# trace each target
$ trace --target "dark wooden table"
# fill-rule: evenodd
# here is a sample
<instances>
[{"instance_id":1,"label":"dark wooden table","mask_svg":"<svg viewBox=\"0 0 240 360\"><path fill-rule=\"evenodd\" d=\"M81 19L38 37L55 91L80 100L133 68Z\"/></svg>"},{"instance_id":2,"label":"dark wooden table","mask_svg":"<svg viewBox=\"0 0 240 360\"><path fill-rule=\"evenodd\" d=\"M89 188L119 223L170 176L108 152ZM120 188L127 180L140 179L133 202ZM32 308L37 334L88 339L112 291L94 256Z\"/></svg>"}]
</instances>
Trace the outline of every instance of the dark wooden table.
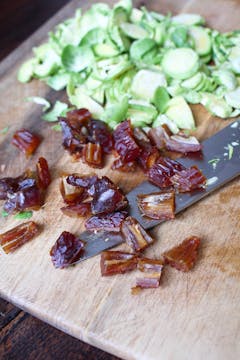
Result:
<instances>
[{"instance_id":1,"label":"dark wooden table","mask_svg":"<svg viewBox=\"0 0 240 360\"><path fill-rule=\"evenodd\" d=\"M31 316L4 300L0 299L0 360L27 360L31 359L36 360L61 360L87 360L117 360L118 358L99 350L71 337ZM65 0L1 0L0 23L0 59L2 59L7 55L59 9L69 1Z\"/></svg>"}]
</instances>

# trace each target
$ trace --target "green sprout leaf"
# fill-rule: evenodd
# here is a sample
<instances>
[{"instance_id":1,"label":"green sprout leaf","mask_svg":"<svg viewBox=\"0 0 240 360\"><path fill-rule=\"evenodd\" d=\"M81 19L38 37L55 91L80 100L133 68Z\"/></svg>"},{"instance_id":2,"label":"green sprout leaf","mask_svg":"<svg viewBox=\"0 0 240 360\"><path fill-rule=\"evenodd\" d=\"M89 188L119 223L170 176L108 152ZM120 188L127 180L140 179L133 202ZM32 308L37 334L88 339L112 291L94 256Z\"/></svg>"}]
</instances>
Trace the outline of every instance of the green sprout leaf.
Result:
<instances>
[{"instance_id":1,"label":"green sprout leaf","mask_svg":"<svg viewBox=\"0 0 240 360\"><path fill-rule=\"evenodd\" d=\"M44 115L43 115L42 119L49 122L54 122L58 121L58 117L60 116L64 116L67 109L68 109L68 105L65 103L58 101L57 101L51 111L50 111Z\"/></svg>"},{"instance_id":2,"label":"green sprout leaf","mask_svg":"<svg viewBox=\"0 0 240 360\"><path fill-rule=\"evenodd\" d=\"M59 124L55 124L57 125L54 125L50 128L53 128L51 129L58 132L61 131L61 125Z\"/></svg>"},{"instance_id":3,"label":"green sprout leaf","mask_svg":"<svg viewBox=\"0 0 240 360\"><path fill-rule=\"evenodd\" d=\"M170 101L170 97L168 93L164 87L158 87L155 93L154 98L154 104L158 110L161 114L165 112L167 110L169 99Z\"/></svg>"},{"instance_id":4,"label":"green sprout leaf","mask_svg":"<svg viewBox=\"0 0 240 360\"><path fill-rule=\"evenodd\" d=\"M1 215L1 216L5 218L6 217L9 215L5 210L2 210Z\"/></svg>"},{"instance_id":5,"label":"green sprout leaf","mask_svg":"<svg viewBox=\"0 0 240 360\"><path fill-rule=\"evenodd\" d=\"M26 98L26 101L30 102L34 102L36 104L41 105L43 106L42 111L43 109L43 112L47 111L51 106L50 102L44 98L43 97L33 96L35 97L30 97Z\"/></svg>"},{"instance_id":6,"label":"green sprout leaf","mask_svg":"<svg viewBox=\"0 0 240 360\"><path fill-rule=\"evenodd\" d=\"M25 83L29 82L34 74L34 69L37 63L37 60L34 58L32 58L30 59L21 65L20 69L19 69L17 77L19 82Z\"/></svg>"},{"instance_id":7,"label":"green sprout leaf","mask_svg":"<svg viewBox=\"0 0 240 360\"><path fill-rule=\"evenodd\" d=\"M234 150L233 146L230 144L228 144L228 159L230 160L232 158Z\"/></svg>"},{"instance_id":8,"label":"green sprout leaf","mask_svg":"<svg viewBox=\"0 0 240 360\"><path fill-rule=\"evenodd\" d=\"M15 219L19 220L28 219L32 217L33 216L33 212L31 211L23 211L25 212L21 212L15 215L14 218Z\"/></svg>"},{"instance_id":9,"label":"green sprout leaf","mask_svg":"<svg viewBox=\"0 0 240 360\"><path fill-rule=\"evenodd\" d=\"M3 135L4 135L8 132L9 128L8 126L6 127L4 127L4 128L0 130L0 134Z\"/></svg>"},{"instance_id":10,"label":"green sprout leaf","mask_svg":"<svg viewBox=\"0 0 240 360\"><path fill-rule=\"evenodd\" d=\"M212 164L213 169L215 170L219 161L220 161L220 158L214 158L208 161L208 162L211 166Z\"/></svg>"},{"instance_id":11,"label":"green sprout leaf","mask_svg":"<svg viewBox=\"0 0 240 360\"><path fill-rule=\"evenodd\" d=\"M62 63L65 69L71 72L75 72L76 73L80 72L86 68L93 62L94 58L93 52L92 52L91 48L87 46L78 47L71 45L69 45L64 48L62 55Z\"/></svg>"},{"instance_id":12,"label":"green sprout leaf","mask_svg":"<svg viewBox=\"0 0 240 360\"><path fill-rule=\"evenodd\" d=\"M187 30L185 27L177 27L171 35L171 38L174 43L176 46L177 47L182 47L186 46L187 40L188 35Z\"/></svg>"}]
</instances>

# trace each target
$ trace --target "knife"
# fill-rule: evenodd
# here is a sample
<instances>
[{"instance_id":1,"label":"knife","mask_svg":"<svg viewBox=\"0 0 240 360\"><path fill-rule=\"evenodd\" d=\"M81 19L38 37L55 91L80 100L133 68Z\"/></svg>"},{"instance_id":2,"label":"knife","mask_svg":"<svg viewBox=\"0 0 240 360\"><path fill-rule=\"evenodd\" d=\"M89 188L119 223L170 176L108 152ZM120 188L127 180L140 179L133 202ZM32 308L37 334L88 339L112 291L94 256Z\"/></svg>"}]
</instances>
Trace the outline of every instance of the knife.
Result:
<instances>
[{"instance_id":1,"label":"knife","mask_svg":"<svg viewBox=\"0 0 240 360\"><path fill-rule=\"evenodd\" d=\"M179 213L188 207L197 202L233 179L240 174L240 118L213 136L202 142L203 149L201 156L197 158L193 155L185 158L178 159L179 162L186 167L197 165L207 179L207 184L206 189L197 191L190 193L177 194L175 199L176 205L175 214ZM93 232L85 231L78 237L85 242L85 251L82 257L75 264L94 256L105 250L109 249L122 243L123 239L120 233L116 233L105 231ZM141 216L137 203L137 194L146 194L159 191L159 188L146 181L136 187L126 195L129 202L129 215L137 219L138 221L146 230L160 224L164 220L148 220Z\"/></svg>"}]
</instances>

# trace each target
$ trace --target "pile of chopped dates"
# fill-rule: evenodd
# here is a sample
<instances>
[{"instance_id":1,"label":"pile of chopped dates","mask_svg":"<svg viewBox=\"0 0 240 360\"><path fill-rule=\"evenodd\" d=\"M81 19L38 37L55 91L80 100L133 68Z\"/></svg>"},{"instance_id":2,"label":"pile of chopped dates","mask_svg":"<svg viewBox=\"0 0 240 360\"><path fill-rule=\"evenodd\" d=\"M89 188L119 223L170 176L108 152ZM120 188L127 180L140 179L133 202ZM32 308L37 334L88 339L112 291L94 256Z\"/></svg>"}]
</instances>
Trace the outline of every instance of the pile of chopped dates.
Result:
<instances>
[{"instance_id":1,"label":"pile of chopped dates","mask_svg":"<svg viewBox=\"0 0 240 360\"><path fill-rule=\"evenodd\" d=\"M15 178L9 177L4 178L0 179L0 200L5 200L3 207L4 211L5 211L9 214L15 213L20 211L31 210L38 210L43 204L46 190L51 182L51 178L49 170L48 164L45 158L41 157L37 162L35 171L30 170L26 170L23 174Z\"/></svg>"},{"instance_id":2,"label":"pile of chopped dates","mask_svg":"<svg viewBox=\"0 0 240 360\"><path fill-rule=\"evenodd\" d=\"M48 164L45 158L41 157L36 164L36 171L27 170L21 175L14 178L8 177L0 179L0 200L5 200L3 208L7 214L13 214L19 212L30 210L39 210L44 203L46 191L51 182L51 177ZM4 252L8 253L12 252L39 234L40 230L39 226L34 221L29 221L18 226L10 230L3 234L0 234L0 244Z\"/></svg>"},{"instance_id":3,"label":"pile of chopped dates","mask_svg":"<svg viewBox=\"0 0 240 360\"><path fill-rule=\"evenodd\" d=\"M112 153L116 156L111 169L126 172L133 172L138 165L144 172L148 172L153 165L158 162L160 157L164 155L168 152L186 154L192 152L201 152L201 146L196 138L192 136L188 137L183 132L176 135L172 134L169 128L165 125L153 128L147 133L140 128L133 128L130 120L126 120L118 125L113 133L105 123L99 120L93 119L91 114L87 109L71 110L67 113L66 118L60 118L60 122L62 130L63 146L75 158L80 158L91 167L100 168L104 167L104 155Z\"/></svg>"},{"instance_id":4,"label":"pile of chopped dates","mask_svg":"<svg viewBox=\"0 0 240 360\"><path fill-rule=\"evenodd\" d=\"M106 176L100 178L95 175L89 176L83 176L76 174L62 176L60 187L63 199L66 205L62 210L64 214L69 216L86 217L85 226L88 231L99 232L108 232L108 236L112 233L119 233L129 248L130 252L112 251L104 251L101 256L101 271L103 276L121 274L131 270L138 269L146 274L137 279L137 284L133 291L134 293L141 288L154 288L159 286L162 270L164 265L169 264L179 270L184 271L189 271L193 266L196 260L198 247L200 243L200 239L194 236L188 238L180 245L163 254L161 259L156 260L144 258L142 254L145 249L154 243L154 239L149 235L137 220L128 214L128 202L122 191ZM169 220L174 218L175 208L175 184L173 181L169 187L155 193L147 194L138 194L137 199L138 207L144 218L150 219ZM78 262L84 254L84 241L70 233L65 231L60 236L51 250L50 254L55 268L65 268ZM171 180L172 173L170 170L168 180ZM172 160L168 159L168 164L172 164ZM165 183L167 178L165 173L164 177ZM179 164L174 160L173 165ZM179 171L183 171L182 167Z\"/></svg>"},{"instance_id":5,"label":"pile of chopped dates","mask_svg":"<svg viewBox=\"0 0 240 360\"><path fill-rule=\"evenodd\" d=\"M142 168L148 180L158 187L159 191L149 194L138 194L137 199L139 210L145 219L170 220L175 218L175 194L187 192L204 188L206 184L206 179L199 169L195 166L188 168L169 157L169 152L177 153L200 152L201 146L195 137L187 137L183 132L174 136L166 126L160 126L151 130L147 133L139 128L133 128L130 119L120 123L112 133L104 122L92 118L91 113L86 109L68 111L65 118L58 119L62 127L63 145L75 159L81 158L85 163L94 168L102 168L104 164L104 155L113 153L115 158L112 164L112 169L127 172L135 171L137 167ZM149 246L154 243L154 239L149 235L137 220L129 215L128 208L128 201L121 189L106 176L100 177L94 174L90 176L83 176L79 174L62 174L60 181L60 191L65 205L61 209L64 215L85 218L85 226L88 231L100 232L104 231L121 234L129 248L129 252L115 251L104 251L101 256L101 272L103 276L114 275L137 269L141 272L141 276L137 278L133 293L142 288L158 288L163 267L168 264L181 271L189 271L193 266L196 260L200 239L194 236L189 237L176 247L162 254L160 259L148 259L142 255L144 250ZM36 210L40 208L44 202L44 194L51 180L47 162L44 158L40 158L36 166L36 171L27 170L24 174L16 178L6 178L0 179L0 200L5 200L4 209L9 214L31 209ZM64 231L57 240L50 252L53 264L57 268L65 268L76 263L84 254L85 245L83 241L70 232ZM13 251L39 233L39 226L31 220L5 233L0 236L0 244L6 253ZM32 154L40 143L39 139L23 128L14 134L13 143L27 155Z\"/></svg>"}]
</instances>

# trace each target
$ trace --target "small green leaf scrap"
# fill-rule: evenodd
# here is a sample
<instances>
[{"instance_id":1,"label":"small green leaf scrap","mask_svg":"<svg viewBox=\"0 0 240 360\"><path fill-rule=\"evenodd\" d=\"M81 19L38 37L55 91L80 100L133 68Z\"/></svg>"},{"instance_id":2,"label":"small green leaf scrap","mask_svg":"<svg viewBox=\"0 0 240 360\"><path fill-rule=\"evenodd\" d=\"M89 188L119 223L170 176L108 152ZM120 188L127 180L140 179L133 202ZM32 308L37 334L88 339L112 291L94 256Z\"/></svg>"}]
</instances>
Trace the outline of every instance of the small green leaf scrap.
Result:
<instances>
[{"instance_id":1,"label":"small green leaf scrap","mask_svg":"<svg viewBox=\"0 0 240 360\"><path fill-rule=\"evenodd\" d=\"M14 216L14 219L19 220L28 219L32 217L33 216L33 212L31 211L22 211L24 212L20 212Z\"/></svg>"},{"instance_id":2,"label":"small green leaf scrap","mask_svg":"<svg viewBox=\"0 0 240 360\"><path fill-rule=\"evenodd\" d=\"M4 135L8 132L9 128L8 126L6 127L4 127L4 128L0 130L0 134L3 135Z\"/></svg>"},{"instance_id":3,"label":"small green leaf scrap","mask_svg":"<svg viewBox=\"0 0 240 360\"><path fill-rule=\"evenodd\" d=\"M5 210L2 210L1 215L1 216L5 218L6 217L9 215Z\"/></svg>"},{"instance_id":4,"label":"small green leaf scrap","mask_svg":"<svg viewBox=\"0 0 240 360\"><path fill-rule=\"evenodd\" d=\"M219 161L220 161L220 158L214 158L208 161L208 162L211 166L212 164L213 169L215 170Z\"/></svg>"},{"instance_id":5,"label":"small green leaf scrap","mask_svg":"<svg viewBox=\"0 0 240 360\"><path fill-rule=\"evenodd\" d=\"M64 116L66 113L67 108L68 110L68 105L65 103L58 101L57 100L54 106L51 111L50 111L44 115L43 115L42 119L49 122L54 122L58 121L58 117L60 116Z\"/></svg>"},{"instance_id":6,"label":"small green leaf scrap","mask_svg":"<svg viewBox=\"0 0 240 360\"><path fill-rule=\"evenodd\" d=\"M61 125L59 124L55 124L57 125L54 125L50 128L53 128L51 129L58 132L61 131Z\"/></svg>"},{"instance_id":7,"label":"small green leaf scrap","mask_svg":"<svg viewBox=\"0 0 240 360\"><path fill-rule=\"evenodd\" d=\"M35 103L36 104L41 105L43 106L42 111L44 112L48 110L51 106L50 102L44 98L43 97L33 96L35 97L30 97L26 98L26 101Z\"/></svg>"},{"instance_id":8,"label":"small green leaf scrap","mask_svg":"<svg viewBox=\"0 0 240 360\"><path fill-rule=\"evenodd\" d=\"M228 159L230 160L232 158L234 150L233 146L230 144L228 144Z\"/></svg>"}]
</instances>

